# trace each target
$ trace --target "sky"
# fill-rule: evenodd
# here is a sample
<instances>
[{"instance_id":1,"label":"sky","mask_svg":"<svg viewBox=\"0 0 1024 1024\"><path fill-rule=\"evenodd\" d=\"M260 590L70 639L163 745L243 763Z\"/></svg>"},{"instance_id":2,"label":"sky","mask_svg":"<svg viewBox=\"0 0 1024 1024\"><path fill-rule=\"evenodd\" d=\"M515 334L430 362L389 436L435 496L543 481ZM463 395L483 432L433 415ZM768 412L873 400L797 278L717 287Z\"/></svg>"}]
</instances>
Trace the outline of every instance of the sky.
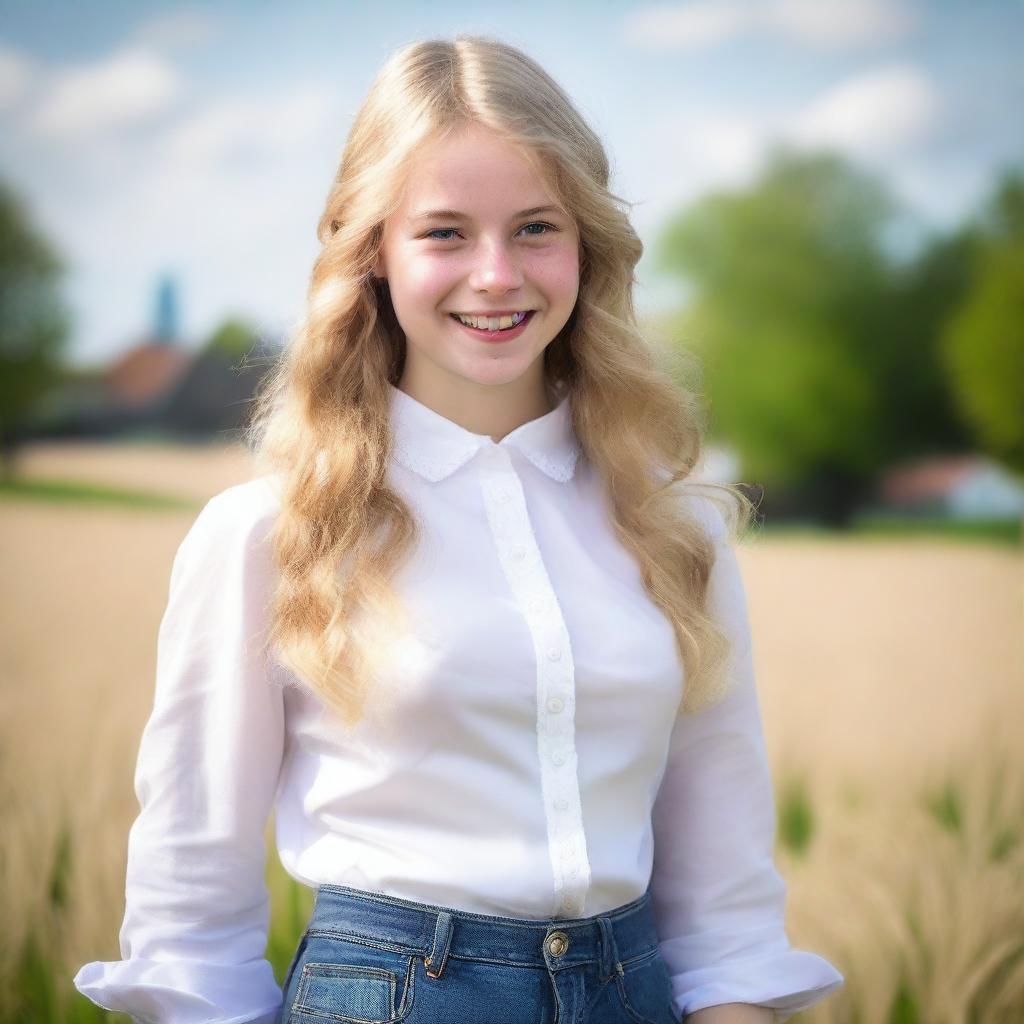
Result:
<instances>
[{"instance_id":1,"label":"sky","mask_svg":"<svg viewBox=\"0 0 1024 1024\"><path fill-rule=\"evenodd\" d=\"M177 284L181 344L196 348L228 316L243 316L272 338L299 320L318 243L315 228L356 110L379 68L393 50L416 39L476 33L500 37L536 58L564 87L606 145L613 169L612 191L627 202L646 251L637 271L636 305L641 315L678 305L686 295L679 282L654 275L649 254L666 219L710 191L742 187L754 179L772 142L836 150L881 177L923 230L947 230L979 207L1001 169L1024 164L1024 0L690 0L665 4L519 0L516 4L236 0L205 2L0 0L0 175L25 202L31 219L59 251L67 268L63 289L74 323L67 358L78 366L106 364L139 340L155 322L158 280L169 273Z\"/></svg>"}]
</instances>

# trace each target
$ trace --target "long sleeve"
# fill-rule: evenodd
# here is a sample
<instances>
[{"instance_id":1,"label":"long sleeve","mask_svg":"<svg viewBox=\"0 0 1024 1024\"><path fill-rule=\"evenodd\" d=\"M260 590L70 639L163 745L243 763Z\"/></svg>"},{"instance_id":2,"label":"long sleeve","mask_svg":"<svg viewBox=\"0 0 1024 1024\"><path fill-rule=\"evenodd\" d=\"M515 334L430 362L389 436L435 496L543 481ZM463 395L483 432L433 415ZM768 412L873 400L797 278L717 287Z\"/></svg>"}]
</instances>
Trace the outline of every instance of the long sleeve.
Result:
<instances>
[{"instance_id":1,"label":"long sleeve","mask_svg":"<svg viewBox=\"0 0 1024 1024\"><path fill-rule=\"evenodd\" d=\"M745 591L733 545L728 540L722 515L709 500L701 498L698 514L716 543L717 556L709 584L711 608L734 644L729 665L731 691L720 703L696 715L680 714L673 730L665 773L654 806L655 854L651 890L661 949L672 978L674 1006L681 1018L704 1007L736 1002L774 1008L778 1023L817 1002L844 983L844 977L825 959L815 954L791 948L785 929L786 886L773 861L776 811L754 675L751 637Z\"/></svg>"},{"instance_id":2,"label":"long sleeve","mask_svg":"<svg viewBox=\"0 0 1024 1024\"><path fill-rule=\"evenodd\" d=\"M142 735L134 780L140 811L129 832L125 913L119 937L122 961L85 963L74 978L75 988L101 1007L125 1012L144 1024L239 1024L250 1021L271 1024L282 995L265 955L270 901L265 884L265 823L274 802L282 758L284 724L282 690L272 679L262 650L272 578L266 539L269 503L251 483L218 493L201 511L177 551L171 572L168 603L158 631L156 684L152 711Z\"/></svg>"}]
</instances>

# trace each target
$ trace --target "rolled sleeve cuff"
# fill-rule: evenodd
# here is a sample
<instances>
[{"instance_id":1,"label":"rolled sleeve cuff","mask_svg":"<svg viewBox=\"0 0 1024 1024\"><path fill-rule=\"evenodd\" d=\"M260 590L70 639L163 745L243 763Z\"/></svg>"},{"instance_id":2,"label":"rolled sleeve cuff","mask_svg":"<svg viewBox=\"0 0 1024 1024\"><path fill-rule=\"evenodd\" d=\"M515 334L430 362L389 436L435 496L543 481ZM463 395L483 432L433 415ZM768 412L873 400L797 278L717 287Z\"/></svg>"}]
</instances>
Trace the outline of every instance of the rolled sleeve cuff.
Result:
<instances>
[{"instance_id":1,"label":"rolled sleeve cuff","mask_svg":"<svg viewBox=\"0 0 1024 1024\"><path fill-rule=\"evenodd\" d=\"M274 1024L281 1004L281 990L275 981L270 963L266 959L242 964L203 963L182 961L164 962L136 958L123 961L86 963L72 979L76 989L101 1008L129 1014L138 1024Z\"/></svg>"},{"instance_id":2,"label":"rolled sleeve cuff","mask_svg":"<svg viewBox=\"0 0 1024 1024\"><path fill-rule=\"evenodd\" d=\"M776 1024L788 1020L792 1015L817 1003L844 984L845 978L830 962L818 955L806 951L790 949L721 963L676 974L672 976L673 1006L681 1018L707 1007L731 1003L750 1004L774 1009Z\"/></svg>"}]
</instances>

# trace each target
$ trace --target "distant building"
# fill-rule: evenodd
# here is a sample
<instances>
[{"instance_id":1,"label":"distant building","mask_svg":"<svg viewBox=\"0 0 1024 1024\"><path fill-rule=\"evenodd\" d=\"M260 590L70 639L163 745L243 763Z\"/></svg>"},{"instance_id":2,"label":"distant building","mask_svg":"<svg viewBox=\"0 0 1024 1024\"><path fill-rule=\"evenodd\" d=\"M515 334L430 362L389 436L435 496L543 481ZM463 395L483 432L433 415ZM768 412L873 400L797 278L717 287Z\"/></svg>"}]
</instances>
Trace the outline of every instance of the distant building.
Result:
<instances>
[{"instance_id":1,"label":"distant building","mask_svg":"<svg viewBox=\"0 0 1024 1024\"><path fill-rule=\"evenodd\" d=\"M149 405L171 390L185 374L193 358L190 353L163 340L146 340L133 347L115 361L105 374L107 398L112 404L123 407L137 408Z\"/></svg>"},{"instance_id":2,"label":"distant building","mask_svg":"<svg viewBox=\"0 0 1024 1024\"><path fill-rule=\"evenodd\" d=\"M230 436L246 424L258 385L281 351L276 346L258 343L244 359L232 359L218 351L191 352L146 341L124 353L105 373L78 378L48 395L20 436L21 441L50 437L75 438L143 435L188 440Z\"/></svg>"},{"instance_id":3,"label":"distant building","mask_svg":"<svg viewBox=\"0 0 1024 1024\"><path fill-rule=\"evenodd\" d=\"M155 332L157 341L164 343L174 343L179 336L178 321L178 309L177 288L173 278L169 275L164 275L158 285L156 301Z\"/></svg>"},{"instance_id":4,"label":"distant building","mask_svg":"<svg viewBox=\"0 0 1024 1024\"><path fill-rule=\"evenodd\" d=\"M233 361L217 351L208 351L192 356L183 372L162 394L150 409L154 423L171 435L192 438L231 434L244 426L249 418L252 400L262 379L280 353L277 347L257 344L244 360Z\"/></svg>"},{"instance_id":5,"label":"distant building","mask_svg":"<svg viewBox=\"0 0 1024 1024\"><path fill-rule=\"evenodd\" d=\"M262 378L280 354L279 342L253 338L253 348L243 357L209 348L198 353L185 347L177 334L177 294L173 280L165 275L158 284L152 331L103 370L69 372L66 382L46 394L16 437L22 441L51 437L159 436L188 439L223 437L246 425L251 403Z\"/></svg>"},{"instance_id":6,"label":"distant building","mask_svg":"<svg viewBox=\"0 0 1024 1024\"><path fill-rule=\"evenodd\" d=\"M981 455L962 455L931 458L894 468L885 474L880 481L879 494L883 506L890 511L940 516L956 519L1012 519L1024 516L1024 482L993 460Z\"/></svg>"}]
</instances>

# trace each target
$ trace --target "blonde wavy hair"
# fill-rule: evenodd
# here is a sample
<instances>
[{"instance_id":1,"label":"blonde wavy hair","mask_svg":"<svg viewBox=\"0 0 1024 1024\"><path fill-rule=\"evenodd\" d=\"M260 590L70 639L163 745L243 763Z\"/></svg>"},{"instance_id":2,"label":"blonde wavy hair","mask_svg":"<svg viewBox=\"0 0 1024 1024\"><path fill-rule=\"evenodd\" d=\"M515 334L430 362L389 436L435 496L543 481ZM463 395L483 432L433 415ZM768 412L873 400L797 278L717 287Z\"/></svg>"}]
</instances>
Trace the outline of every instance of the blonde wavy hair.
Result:
<instances>
[{"instance_id":1,"label":"blonde wavy hair","mask_svg":"<svg viewBox=\"0 0 1024 1024\"><path fill-rule=\"evenodd\" d=\"M679 498L700 455L705 423L698 393L676 382L681 354L649 345L636 324L632 291L642 245L622 207L629 205L609 191L609 163L602 144L558 84L533 60L512 45L484 36L413 42L396 51L380 70L354 120L317 229L321 249L314 263L303 316L257 395L246 437L259 470L279 480L281 508L270 536L279 577L267 641L279 662L310 686L347 726L360 721L369 701L386 697L375 681L380 658L405 620L402 603L388 581L417 543L418 526L409 507L386 480L392 446L389 384L398 384L404 364L405 341L386 290L372 276L385 220L399 207L405 181L421 147L475 122L519 147L578 226L581 251L578 304L543 356L547 382L569 387L572 422L582 450L606 482L617 536L638 561L646 591L673 624L685 674L683 711L698 712L724 695L728 641L707 608L707 586L715 552L713 537ZM734 536L748 524L753 506L738 487L701 482L700 493L727 498L722 517Z\"/></svg>"}]
</instances>

